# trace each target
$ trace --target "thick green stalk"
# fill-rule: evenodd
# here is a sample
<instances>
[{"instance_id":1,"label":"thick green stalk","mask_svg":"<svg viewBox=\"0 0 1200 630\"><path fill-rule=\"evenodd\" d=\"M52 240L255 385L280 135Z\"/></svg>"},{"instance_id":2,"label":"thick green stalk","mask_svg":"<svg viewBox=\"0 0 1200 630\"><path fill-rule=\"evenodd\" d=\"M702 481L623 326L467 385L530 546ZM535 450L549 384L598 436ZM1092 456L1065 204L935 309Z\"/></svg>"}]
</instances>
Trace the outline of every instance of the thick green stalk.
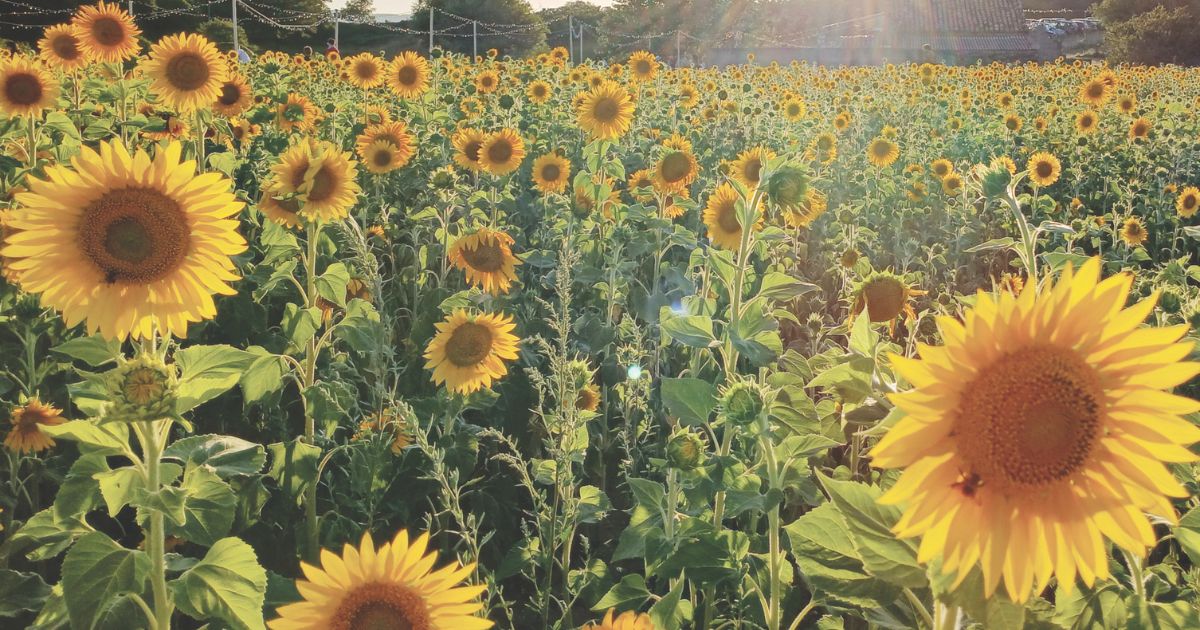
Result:
<instances>
[{"instance_id":1,"label":"thick green stalk","mask_svg":"<svg viewBox=\"0 0 1200 630\"><path fill-rule=\"evenodd\" d=\"M173 604L167 590L165 572L165 538L164 515L159 510L150 510L149 528L146 534L145 549L150 561L150 574L156 630L170 630L170 621L173 610ZM160 425L168 420L140 422L140 430L135 430L141 440L144 456L144 471L147 489L151 496L161 490L160 462L166 429Z\"/></svg>"},{"instance_id":2,"label":"thick green stalk","mask_svg":"<svg viewBox=\"0 0 1200 630\"><path fill-rule=\"evenodd\" d=\"M319 525L317 511L317 492L320 478L315 478L305 490L305 558L310 562L316 562L320 556ZM305 417L304 440L310 444L315 444L315 418L304 397L307 390L314 385L318 350L316 334L307 344L303 373L301 377L302 388L300 393L304 403ZM305 258L306 288L306 308L316 307L318 295L316 287L317 247L320 233L320 223L310 222L307 226L307 250Z\"/></svg>"}]
</instances>

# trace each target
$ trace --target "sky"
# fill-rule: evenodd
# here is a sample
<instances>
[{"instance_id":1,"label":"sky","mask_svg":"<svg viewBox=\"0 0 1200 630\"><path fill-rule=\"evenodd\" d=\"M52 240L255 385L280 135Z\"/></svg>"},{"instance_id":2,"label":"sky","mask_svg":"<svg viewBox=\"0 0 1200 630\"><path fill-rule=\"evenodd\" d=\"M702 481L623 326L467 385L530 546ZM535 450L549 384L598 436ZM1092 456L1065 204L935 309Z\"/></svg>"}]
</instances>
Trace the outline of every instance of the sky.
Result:
<instances>
[{"instance_id":1,"label":"sky","mask_svg":"<svg viewBox=\"0 0 1200 630\"><path fill-rule=\"evenodd\" d=\"M417 0L374 0L375 13L396 14L408 14ZM556 7L566 4L571 0L529 0L535 10ZM345 4L345 0L333 0L328 3L330 7L336 9L341 7ZM587 0L591 3L602 6L612 4L613 0ZM483 2L487 0L479 0Z\"/></svg>"}]
</instances>

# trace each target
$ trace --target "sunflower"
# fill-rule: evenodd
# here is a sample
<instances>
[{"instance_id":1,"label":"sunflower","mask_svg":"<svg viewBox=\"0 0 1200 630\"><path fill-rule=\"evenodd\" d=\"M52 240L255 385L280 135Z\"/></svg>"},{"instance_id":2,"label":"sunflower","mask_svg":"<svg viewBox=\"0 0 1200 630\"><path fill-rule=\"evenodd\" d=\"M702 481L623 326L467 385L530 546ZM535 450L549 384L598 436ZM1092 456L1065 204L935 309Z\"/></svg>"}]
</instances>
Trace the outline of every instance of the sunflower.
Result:
<instances>
[{"instance_id":1,"label":"sunflower","mask_svg":"<svg viewBox=\"0 0 1200 630\"><path fill-rule=\"evenodd\" d=\"M499 76L495 71L489 70L484 70L476 76L474 84L478 92L484 94L489 94L496 91L499 86L500 81Z\"/></svg>"},{"instance_id":2,"label":"sunflower","mask_svg":"<svg viewBox=\"0 0 1200 630\"><path fill-rule=\"evenodd\" d=\"M676 132L675 132L662 143L665 148L692 153L693 151L693 146L690 140L684 136Z\"/></svg>"},{"instance_id":3,"label":"sunflower","mask_svg":"<svg viewBox=\"0 0 1200 630\"><path fill-rule=\"evenodd\" d=\"M650 615L627 611L619 615L615 615L615 609L609 609L600 623L596 624L589 624L583 627L582 630L656 630Z\"/></svg>"},{"instance_id":4,"label":"sunflower","mask_svg":"<svg viewBox=\"0 0 1200 630\"><path fill-rule=\"evenodd\" d=\"M234 295L230 282L238 279L231 257L246 250L246 243L238 233L236 216L243 206L230 191L230 181L218 172L195 176L195 163L181 160L182 144L173 141L161 148L152 160L143 149L131 155L121 141L101 142L98 152L84 145L70 167L59 165L46 166L46 179L27 178L30 191L15 196L19 207L11 222L20 232L9 236L1 253L20 274L23 290L41 295L42 304L60 310L69 327L84 321L89 334L96 331L108 339L146 338L158 333L185 337L188 323L210 318L217 313L211 294Z\"/></svg>"},{"instance_id":5,"label":"sunflower","mask_svg":"<svg viewBox=\"0 0 1200 630\"><path fill-rule=\"evenodd\" d=\"M475 600L487 589L482 585L456 586L473 573L475 564L461 566L456 562L433 571L437 552L427 553L429 537L426 532L410 542L408 531L401 531L391 541L376 548L368 532L364 535L358 548L346 544L340 557L327 549L321 552L321 568L303 562L301 567L307 579L295 582L303 601L279 606L278 617L266 623L271 630L347 630L363 628L401 628L428 630L485 630L494 626L491 621L474 616L483 606Z\"/></svg>"},{"instance_id":6,"label":"sunflower","mask_svg":"<svg viewBox=\"0 0 1200 630\"><path fill-rule=\"evenodd\" d=\"M818 135L813 140L809 148L812 158L817 160L825 164L829 164L835 160L838 154L837 145L837 138L834 134L826 132Z\"/></svg>"},{"instance_id":7,"label":"sunflower","mask_svg":"<svg viewBox=\"0 0 1200 630\"><path fill-rule=\"evenodd\" d=\"M390 88L399 98L410 99L422 94L429 88L429 67L426 59L413 51L404 51L394 58L388 70L387 80Z\"/></svg>"},{"instance_id":8,"label":"sunflower","mask_svg":"<svg viewBox=\"0 0 1200 630\"><path fill-rule=\"evenodd\" d=\"M1137 100L1136 102L1136 97L1130 94L1125 94L1118 97L1116 104L1118 110L1126 114L1131 114L1136 108Z\"/></svg>"},{"instance_id":9,"label":"sunflower","mask_svg":"<svg viewBox=\"0 0 1200 630\"><path fill-rule=\"evenodd\" d=\"M1091 110L1085 110L1077 114L1075 118L1075 127L1078 133L1082 135L1092 134L1096 129L1098 124L1098 117L1097 113Z\"/></svg>"},{"instance_id":10,"label":"sunflower","mask_svg":"<svg viewBox=\"0 0 1200 630\"><path fill-rule=\"evenodd\" d=\"M1138 118L1132 122L1129 129L1128 135L1131 140L1142 140L1147 138L1152 127L1152 123L1147 118Z\"/></svg>"},{"instance_id":11,"label":"sunflower","mask_svg":"<svg viewBox=\"0 0 1200 630\"><path fill-rule=\"evenodd\" d=\"M890 165L898 159L899 155L899 149L896 144L882 137L877 137L868 145L867 154L869 162L873 165L879 167L885 167Z\"/></svg>"},{"instance_id":12,"label":"sunflower","mask_svg":"<svg viewBox=\"0 0 1200 630\"><path fill-rule=\"evenodd\" d=\"M951 161L947 159L942 158L932 161L930 169L935 176L940 179L945 177L954 171L954 167Z\"/></svg>"},{"instance_id":13,"label":"sunflower","mask_svg":"<svg viewBox=\"0 0 1200 630\"><path fill-rule=\"evenodd\" d=\"M805 193L805 201L796 206L783 209L783 217L788 226L799 228L808 227L818 218L825 213L828 207L827 195L809 186Z\"/></svg>"},{"instance_id":14,"label":"sunflower","mask_svg":"<svg viewBox=\"0 0 1200 630\"><path fill-rule=\"evenodd\" d=\"M59 91L59 84L39 64L32 60L21 56L16 56L0 62L0 111L12 117L23 116L39 117L44 109L54 107Z\"/></svg>"},{"instance_id":15,"label":"sunflower","mask_svg":"<svg viewBox=\"0 0 1200 630\"><path fill-rule=\"evenodd\" d=\"M359 89L370 89L381 85L385 79L385 62L369 52L364 52L349 58L346 62L349 83Z\"/></svg>"},{"instance_id":16,"label":"sunflower","mask_svg":"<svg viewBox=\"0 0 1200 630\"><path fill-rule=\"evenodd\" d=\"M1017 132L1021 129L1023 122L1021 118L1014 114L1007 114L1004 119L1004 126L1010 131Z\"/></svg>"},{"instance_id":17,"label":"sunflower","mask_svg":"<svg viewBox=\"0 0 1200 630\"><path fill-rule=\"evenodd\" d=\"M738 251L741 246L743 231L737 215L737 207L742 199L736 188L731 184L727 182L717 187L710 196L703 212L703 221L708 231L709 238L715 246L732 251ZM762 217L760 215L753 228L755 232L762 228Z\"/></svg>"},{"instance_id":18,"label":"sunflower","mask_svg":"<svg viewBox=\"0 0 1200 630\"><path fill-rule=\"evenodd\" d=\"M673 150L662 157L657 163L654 173L654 187L661 192L665 193L682 191L696 179L699 167L695 158L690 152L681 150Z\"/></svg>"},{"instance_id":19,"label":"sunflower","mask_svg":"<svg viewBox=\"0 0 1200 630\"><path fill-rule=\"evenodd\" d=\"M235 117L246 111L253 103L253 96L252 91L245 78L233 72L220 87L218 95L212 105L214 111L227 117Z\"/></svg>"},{"instance_id":20,"label":"sunflower","mask_svg":"<svg viewBox=\"0 0 1200 630\"><path fill-rule=\"evenodd\" d=\"M535 187L544 194L555 193L562 193L565 189L570 178L571 164L569 160L557 153L550 153L539 157L532 163L532 175Z\"/></svg>"},{"instance_id":21,"label":"sunflower","mask_svg":"<svg viewBox=\"0 0 1200 630\"><path fill-rule=\"evenodd\" d=\"M52 406L41 403L39 399L33 397L23 406L13 409L10 421L13 427L4 440L4 444L8 449L17 453L32 453L44 451L54 446L55 440L41 431L41 426L55 426L65 423L60 410Z\"/></svg>"},{"instance_id":22,"label":"sunflower","mask_svg":"<svg viewBox=\"0 0 1200 630\"><path fill-rule=\"evenodd\" d=\"M374 413L359 423L357 431L352 437L352 441L360 441L378 435L390 440L390 452L396 456L413 443L412 429L408 418L399 410L392 407L381 412Z\"/></svg>"},{"instance_id":23,"label":"sunflower","mask_svg":"<svg viewBox=\"0 0 1200 630\"><path fill-rule=\"evenodd\" d=\"M227 63L216 47L201 34L180 34L163 38L151 47L148 58L143 65L143 70L151 79L151 91L159 96L164 103L182 113L186 113L209 106L222 94L222 87L228 77Z\"/></svg>"},{"instance_id":24,"label":"sunflower","mask_svg":"<svg viewBox=\"0 0 1200 630\"><path fill-rule=\"evenodd\" d=\"M690 109L696 106L699 102L699 93L695 86L689 83L684 83L679 89L679 105L686 109Z\"/></svg>"},{"instance_id":25,"label":"sunflower","mask_svg":"<svg viewBox=\"0 0 1200 630\"><path fill-rule=\"evenodd\" d=\"M650 190L654 184L653 174L647 169L640 169L630 175L627 181L627 187L632 198L638 202L647 202L653 200L654 196Z\"/></svg>"},{"instance_id":26,"label":"sunflower","mask_svg":"<svg viewBox=\"0 0 1200 630\"><path fill-rule=\"evenodd\" d=\"M162 126L158 126L157 122L152 126L148 125L142 129L142 136L154 141L169 140L177 140L183 138L189 134L191 127L186 121L173 113L164 112L156 115Z\"/></svg>"},{"instance_id":27,"label":"sunflower","mask_svg":"<svg viewBox=\"0 0 1200 630\"><path fill-rule=\"evenodd\" d=\"M1079 97L1083 102L1096 107L1103 105L1111 96L1111 87L1109 83L1102 78L1098 77L1089 80L1080 88Z\"/></svg>"},{"instance_id":28,"label":"sunflower","mask_svg":"<svg viewBox=\"0 0 1200 630\"><path fill-rule=\"evenodd\" d=\"M653 80L657 74L659 65L657 60L653 54L647 51L637 51L630 56L628 63L632 79L637 82L647 82Z\"/></svg>"},{"instance_id":29,"label":"sunflower","mask_svg":"<svg viewBox=\"0 0 1200 630\"><path fill-rule=\"evenodd\" d=\"M576 401L576 407L578 411L594 412L598 409L601 399L599 387L593 383L589 383L578 390Z\"/></svg>"},{"instance_id":30,"label":"sunflower","mask_svg":"<svg viewBox=\"0 0 1200 630\"><path fill-rule=\"evenodd\" d=\"M804 102L800 99L796 97L789 97L781 103L780 108L784 116L788 121L795 122L802 120L807 113L807 108Z\"/></svg>"},{"instance_id":31,"label":"sunflower","mask_svg":"<svg viewBox=\"0 0 1200 630\"><path fill-rule=\"evenodd\" d=\"M97 5L81 7L74 16L71 22L80 49L87 60L104 63L118 63L137 56L140 50L139 37L141 32L130 15L123 10L118 4L101 1Z\"/></svg>"},{"instance_id":32,"label":"sunflower","mask_svg":"<svg viewBox=\"0 0 1200 630\"><path fill-rule=\"evenodd\" d=\"M357 182L357 164L348 153L329 142L306 139L293 144L281 154L279 163L273 167L274 180L278 186L278 191L286 195L295 194L300 204L299 214L302 218L312 221L337 221L345 218L357 200L360 188Z\"/></svg>"},{"instance_id":33,"label":"sunflower","mask_svg":"<svg viewBox=\"0 0 1200 630\"><path fill-rule=\"evenodd\" d=\"M1200 207L1200 188L1194 187L1186 187L1178 195L1175 206L1178 214L1182 217L1189 218L1195 215Z\"/></svg>"},{"instance_id":34,"label":"sunflower","mask_svg":"<svg viewBox=\"0 0 1200 630\"><path fill-rule=\"evenodd\" d=\"M887 271L873 271L856 287L848 319L849 326L865 309L872 323L889 323L889 329L894 332L895 324L902 314L908 323L915 319L916 314L909 300L915 296L922 296L927 293L908 285L902 277Z\"/></svg>"},{"instance_id":35,"label":"sunflower","mask_svg":"<svg viewBox=\"0 0 1200 630\"><path fill-rule=\"evenodd\" d=\"M367 171L376 174L383 174L400 168L409 156L405 155L399 147L385 140L378 140L371 144L363 151L362 160Z\"/></svg>"},{"instance_id":36,"label":"sunflower","mask_svg":"<svg viewBox=\"0 0 1200 630\"><path fill-rule=\"evenodd\" d=\"M258 206L259 210L269 219L284 227L293 228L299 227L304 223L300 214L300 202L295 195L284 192L278 183L269 183L263 190Z\"/></svg>"},{"instance_id":37,"label":"sunflower","mask_svg":"<svg viewBox=\"0 0 1200 630\"><path fill-rule=\"evenodd\" d=\"M372 152L371 148L381 142L391 145L391 160L386 170L391 170L405 166L412 158L415 152L414 148L415 142L405 123L401 121L389 121L391 122L369 125L356 139L356 151L361 160L367 163L369 171L372 156L378 157L378 152Z\"/></svg>"},{"instance_id":38,"label":"sunflower","mask_svg":"<svg viewBox=\"0 0 1200 630\"><path fill-rule=\"evenodd\" d=\"M1200 429L1179 416L1200 411L1198 401L1163 392L1196 376L1198 364L1179 362L1193 350L1191 343L1176 343L1189 327L1143 328L1139 325L1153 310L1157 295L1124 309L1133 276L1121 273L1100 282L1100 261L1093 257L1077 273L1069 265L1057 282L1026 283L1020 295L980 293L962 323L951 317L937 318L945 346L922 346L919 360L892 355L893 369L916 388L890 398L906 414L870 452L876 467L906 469L880 502L906 505L894 532L902 538L924 535L917 557L923 563L940 556L942 571L962 581L978 562L982 567L985 597L993 594L1002 578L1010 598L1021 603L1056 575L1059 586L1069 592L1078 573L1089 586L1109 576L1106 538L1141 557L1157 540L1144 511L1174 522L1177 514L1166 496L1189 496L1162 462L1191 462L1197 458L1185 447L1200 439Z\"/></svg>"},{"instance_id":39,"label":"sunflower","mask_svg":"<svg viewBox=\"0 0 1200 630\"><path fill-rule=\"evenodd\" d=\"M775 158L776 154L769 149L762 147L754 147L739 154L736 160L730 166L730 177L752 191L758 186L762 167L770 160Z\"/></svg>"},{"instance_id":40,"label":"sunflower","mask_svg":"<svg viewBox=\"0 0 1200 630\"><path fill-rule=\"evenodd\" d=\"M957 173L951 173L941 179L941 186L944 194L950 196L956 196L962 193L964 182L962 176Z\"/></svg>"},{"instance_id":41,"label":"sunflower","mask_svg":"<svg viewBox=\"0 0 1200 630\"><path fill-rule=\"evenodd\" d=\"M536 80L531 82L527 88L526 93L531 102L537 104L542 104L546 102L550 99L552 92L552 88L547 82L540 80Z\"/></svg>"},{"instance_id":42,"label":"sunflower","mask_svg":"<svg viewBox=\"0 0 1200 630\"><path fill-rule=\"evenodd\" d=\"M1046 152L1036 152L1029 160L1026 167L1029 173L1029 177L1036 185L1044 187L1052 185L1059 179L1061 172L1061 165L1057 157L1050 153Z\"/></svg>"},{"instance_id":43,"label":"sunflower","mask_svg":"<svg viewBox=\"0 0 1200 630\"><path fill-rule=\"evenodd\" d=\"M1143 244L1148 238L1148 233L1141 220L1137 217L1130 217L1123 222L1119 235L1122 241L1131 247L1137 247Z\"/></svg>"},{"instance_id":44,"label":"sunflower","mask_svg":"<svg viewBox=\"0 0 1200 630\"><path fill-rule=\"evenodd\" d=\"M305 132L310 130L315 126L318 113L315 105L307 97L294 93L288 93L285 103L278 104L276 112L276 122L280 129L285 132L294 131Z\"/></svg>"},{"instance_id":45,"label":"sunflower","mask_svg":"<svg viewBox=\"0 0 1200 630\"><path fill-rule=\"evenodd\" d=\"M662 211L663 216L668 219L674 219L683 216L687 210L683 205L676 202L679 201L690 199L690 194L687 189L675 193L666 195Z\"/></svg>"},{"instance_id":46,"label":"sunflower","mask_svg":"<svg viewBox=\"0 0 1200 630\"><path fill-rule=\"evenodd\" d=\"M368 104L364 109L363 113L365 125L384 124L392 122L392 116L390 110L385 105L372 104Z\"/></svg>"},{"instance_id":47,"label":"sunflower","mask_svg":"<svg viewBox=\"0 0 1200 630\"><path fill-rule=\"evenodd\" d=\"M485 138L478 152L480 167L492 175L500 176L510 173L518 168L525 155L524 142L517 132L508 128L504 128L490 134Z\"/></svg>"},{"instance_id":48,"label":"sunflower","mask_svg":"<svg viewBox=\"0 0 1200 630\"><path fill-rule=\"evenodd\" d=\"M460 237L448 248L447 255L453 265L464 272L468 282L479 287L486 292L496 295L508 293L512 282L516 279L515 267L522 263L512 254L511 247L515 240L503 231L481 228L471 234Z\"/></svg>"},{"instance_id":49,"label":"sunflower","mask_svg":"<svg viewBox=\"0 0 1200 630\"><path fill-rule=\"evenodd\" d=\"M517 346L519 339L511 332L516 328L510 316L499 314L470 315L465 310L457 309L446 320L435 325L438 332L430 342L424 355L427 360L425 367L433 370L433 379L436 384L444 384L452 391L463 394L468 394L489 386L496 380L504 376L508 370L506 361L514 360L518 357Z\"/></svg>"},{"instance_id":50,"label":"sunflower","mask_svg":"<svg viewBox=\"0 0 1200 630\"><path fill-rule=\"evenodd\" d=\"M68 24L59 24L47 27L38 43L40 58L49 66L69 72L82 68L87 62L74 28Z\"/></svg>"},{"instance_id":51,"label":"sunflower","mask_svg":"<svg viewBox=\"0 0 1200 630\"><path fill-rule=\"evenodd\" d=\"M454 161L468 170L477 172L481 170L480 151L487 136L484 132L471 128L463 128L456 132L452 138L452 143L455 149Z\"/></svg>"},{"instance_id":52,"label":"sunflower","mask_svg":"<svg viewBox=\"0 0 1200 630\"><path fill-rule=\"evenodd\" d=\"M579 127L597 139L613 139L624 135L631 125L635 104L627 91L620 85L611 81L605 81L593 88L584 95L577 110Z\"/></svg>"}]
</instances>

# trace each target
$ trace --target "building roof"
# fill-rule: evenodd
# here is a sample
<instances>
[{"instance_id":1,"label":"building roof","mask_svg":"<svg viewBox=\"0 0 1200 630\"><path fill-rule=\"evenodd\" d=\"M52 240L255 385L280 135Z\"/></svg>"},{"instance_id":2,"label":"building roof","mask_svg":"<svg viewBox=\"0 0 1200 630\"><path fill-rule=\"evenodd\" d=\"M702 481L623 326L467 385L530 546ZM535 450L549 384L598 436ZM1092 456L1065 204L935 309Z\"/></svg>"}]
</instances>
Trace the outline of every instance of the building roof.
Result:
<instances>
[{"instance_id":1,"label":"building roof","mask_svg":"<svg viewBox=\"0 0 1200 630\"><path fill-rule=\"evenodd\" d=\"M890 16L890 22L895 30L902 32L929 33L964 32L979 33L1026 33L1022 0L892 0L885 10Z\"/></svg>"}]
</instances>

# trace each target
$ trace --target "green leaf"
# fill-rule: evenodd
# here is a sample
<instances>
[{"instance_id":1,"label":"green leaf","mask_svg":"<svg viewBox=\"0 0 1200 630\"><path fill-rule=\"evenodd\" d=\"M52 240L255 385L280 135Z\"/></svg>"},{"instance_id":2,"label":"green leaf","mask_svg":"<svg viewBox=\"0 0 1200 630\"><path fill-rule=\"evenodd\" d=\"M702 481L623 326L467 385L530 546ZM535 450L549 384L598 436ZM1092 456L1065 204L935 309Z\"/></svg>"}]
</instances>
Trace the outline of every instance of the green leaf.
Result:
<instances>
[{"instance_id":1,"label":"green leaf","mask_svg":"<svg viewBox=\"0 0 1200 630\"><path fill-rule=\"evenodd\" d=\"M1116 586L1111 583L1094 591L1081 589L1077 586L1068 594L1060 584L1055 593L1055 614L1053 620L1063 627L1076 629L1093 628L1124 628L1129 615L1123 595Z\"/></svg>"},{"instance_id":2,"label":"green leaf","mask_svg":"<svg viewBox=\"0 0 1200 630\"><path fill-rule=\"evenodd\" d=\"M854 321L852 325L849 341L849 349L858 354L869 357L874 355L874 350L879 341L879 334L871 328L868 310L864 309Z\"/></svg>"},{"instance_id":3,"label":"green leaf","mask_svg":"<svg viewBox=\"0 0 1200 630\"><path fill-rule=\"evenodd\" d=\"M74 123L66 112L59 110L48 112L45 119L44 126L58 131L68 138L77 142L81 142L81 137L79 132Z\"/></svg>"},{"instance_id":4,"label":"green leaf","mask_svg":"<svg viewBox=\"0 0 1200 630\"><path fill-rule=\"evenodd\" d=\"M1016 241L1011 237L1004 237L993 239L978 245L966 249L965 252L969 253L1010 248L1016 245Z\"/></svg>"},{"instance_id":5,"label":"green leaf","mask_svg":"<svg viewBox=\"0 0 1200 630\"><path fill-rule=\"evenodd\" d=\"M717 388L706 380L693 378L662 378L661 383L661 395L664 403L671 414L679 418L684 425L701 425L707 422L717 402Z\"/></svg>"},{"instance_id":6,"label":"green leaf","mask_svg":"<svg viewBox=\"0 0 1200 630\"><path fill-rule=\"evenodd\" d=\"M645 578L639 573L633 573L623 577L621 581L615 585L592 607L592 611L605 611L612 607L621 610L635 609L640 606L650 595L645 582Z\"/></svg>"},{"instance_id":7,"label":"green leaf","mask_svg":"<svg viewBox=\"0 0 1200 630\"><path fill-rule=\"evenodd\" d=\"M68 611L73 628L91 628L104 611L109 606L120 596L143 593L151 566L150 560L144 552L121 547L103 533L95 532L81 537L71 549L63 561L61 581Z\"/></svg>"},{"instance_id":8,"label":"green leaf","mask_svg":"<svg viewBox=\"0 0 1200 630\"><path fill-rule=\"evenodd\" d=\"M167 527L167 533L203 545L211 545L228 534L233 524L237 499L231 487L206 466L188 467L180 488L184 493L183 513L184 517L181 527Z\"/></svg>"},{"instance_id":9,"label":"green leaf","mask_svg":"<svg viewBox=\"0 0 1200 630\"><path fill-rule=\"evenodd\" d=\"M254 550L245 542L236 538L225 538L216 542L201 561L169 583L174 602L181 612L198 620L220 620L235 628L249 630L265 629L262 612L267 584L266 571L259 565Z\"/></svg>"},{"instance_id":10,"label":"green leaf","mask_svg":"<svg viewBox=\"0 0 1200 630\"><path fill-rule=\"evenodd\" d=\"M323 317L321 310L316 307L304 309L292 303L286 305L281 323L284 335L289 341L289 349L296 351L303 349L314 337L319 327Z\"/></svg>"},{"instance_id":11,"label":"green leaf","mask_svg":"<svg viewBox=\"0 0 1200 630\"><path fill-rule=\"evenodd\" d=\"M335 336L344 341L354 350L358 352L367 352L378 351L383 344L383 330L379 314L374 306L364 300L356 298L348 303L345 315L335 329Z\"/></svg>"},{"instance_id":12,"label":"green leaf","mask_svg":"<svg viewBox=\"0 0 1200 630\"><path fill-rule=\"evenodd\" d=\"M578 505L579 521L583 523L594 523L599 522L611 507L609 499L605 493L597 487L589 485L579 487L579 500Z\"/></svg>"},{"instance_id":13,"label":"green leaf","mask_svg":"<svg viewBox=\"0 0 1200 630\"><path fill-rule=\"evenodd\" d=\"M272 265L280 261L286 261L293 258L301 251L296 237L286 228L272 221L265 221L260 236L260 241L266 250L266 254L260 265Z\"/></svg>"},{"instance_id":14,"label":"green leaf","mask_svg":"<svg viewBox=\"0 0 1200 630\"><path fill-rule=\"evenodd\" d=\"M163 453L163 457L178 459L189 469L198 465L208 466L221 480L240 474L254 474L261 470L266 460L265 450L262 445L232 436L214 435L198 435L181 439L170 445Z\"/></svg>"},{"instance_id":15,"label":"green leaf","mask_svg":"<svg viewBox=\"0 0 1200 630\"><path fill-rule=\"evenodd\" d=\"M1192 508L1180 520L1175 532L1175 537L1183 550L1194 565L1200 565L1200 508Z\"/></svg>"},{"instance_id":16,"label":"green leaf","mask_svg":"<svg viewBox=\"0 0 1200 630\"><path fill-rule=\"evenodd\" d=\"M1135 600L1130 610L1130 615L1126 626L1127 630L1193 630L1200 627L1200 614L1193 605L1183 601L1176 601L1170 604Z\"/></svg>"},{"instance_id":17,"label":"green leaf","mask_svg":"<svg viewBox=\"0 0 1200 630\"><path fill-rule=\"evenodd\" d=\"M68 548L79 537L93 531L81 515L56 518L53 508L47 508L34 515L0 545L0 558L7 559L19 554L25 554L27 558L34 561L45 560L56 556Z\"/></svg>"},{"instance_id":18,"label":"green leaf","mask_svg":"<svg viewBox=\"0 0 1200 630\"><path fill-rule=\"evenodd\" d=\"M807 293L818 290L818 286L796 280L790 275L779 272L768 272L763 276L760 288L756 296L776 301L789 301Z\"/></svg>"},{"instance_id":19,"label":"green leaf","mask_svg":"<svg viewBox=\"0 0 1200 630\"><path fill-rule=\"evenodd\" d=\"M704 348L715 346L717 342L713 332L712 319L705 316L697 315L679 316L669 307L663 307L660 311L660 325L664 334L673 340L693 348Z\"/></svg>"},{"instance_id":20,"label":"green leaf","mask_svg":"<svg viewBox=\"0 0 1200 630\"><path fill-rule=\"evenodd\" d=\"M846 603L865 608L881 608L896 601L900 596L900 589L875 578L867 573L846 529L845 522L831 502L819 506L784 527L791 549L801 573L811 590L821 594L822 598Z\"/></svg>"},{"instance_id":21,"label":"green leaf","mask_svg":"<svg viewBox=\"0 0 1200 630\"><path fill-rule=\"evenodd\" d=\"M270 476L275 479L285 494L290 497L298 504L306 488L315 480L321 452L320 447L306 443L297 438L291 441L270 444L267 448L271 456Z\"/></svg>"},{"instance_id":22,"label":"green leaf","mask_svg":"<svg viewBox=\"0 0 1200 630\"><path fill-rule=\"evenodd\" d=\"M179 396L176 408L177 413L181 414L220 395L237 384L245 371L254 359L253 355L243 350L227 345L213 345L211 346L194 346L177 351L174 356L181 373L179 384Z\"/></svg>"},{"instance_id":23,"label":"green leaf","mask_svg":"<svg viewBox=\"0 0 1200 630\"><path fill-rule=\"evenodd\" d=\"M101 499L100 488L94 475L108 471L109 467L104 454L90 453L79 457L71 466L70 470L63 480L54 498L53 507L56 519L75 517L81 517L94 509Z\"/></svg>"},{"instance_id":24,"label":"green leaf","mask_svg":"<svg viewBox=\"0 0 1200 630\"><path fill-rule=\"evenodd\" d=\"M128 427L122 423L108 423L103 428L93 420L72 420L60 425L40 427L43 432L57 439L63 439L79 443L82 450L101 455L118 455L124 453L128 438Z\"/></svg>"},{"instance_id":25,"label":"green leaf","mask_svg":"<svg viewBox=\"0 0 1200 630\"><path fill-rule=\"evenodd\" d=\"M685 623L691 621L693 614L691 601L682 598L683 587L686 580L678 580L675 585L668 594L657 601L651 608L648 613L655 629L660 630L678 630L684 627Z\"/></svg>"},{"instance_id":26,"label":"green leaf","mask_svg":"<svg viewBox=\"0 0 1200 630\"><path fill-rule=\"evenodd\" d=\"M315 283L318 294L324 299L341 307L346 307L346 294L347 286L350 280L350 274L347 268L343 263L337 262L329 265L323 274L316 278Z\"/></svg>"},{"instance_id":27,"label":"green leaf","mask_svg":"<svg viewBox=\"0 0 1200 630\"><path fill-rule=\"evenodd\" d=\"M120 353L120 342L113 340L107 340L99 336L88 336L69 340L52 348L51 351L83 362L92 367L98 367L115 361Z\"/></svg>"},{"instance_id":28,"label":"green leaf","mask_svg":"<svg viewBox=\"0 0 1200 630\"><path fill-rule=\"evenodd\" d=\"M164 486L152 492L143 488L138 492L131 503L141 509L146 510L152 510L163 514L168 525L177 527L183 524L187 515L185 508L187 497L186 490L172 486Z\"/></svg>"},{"instance_id":29,"label":"green leaf","mask_svg":"<svg viewBox=\"0 0 1200 630\"><path fill-rule=\"evenodd\" d=\"M8 569L0 569L0 617L13 617L23 612L39 610L50 595L51 587L46 584L39 575L32 573L23 573Z\"/></svg>"},{"instance_id":30,"label":"green leaf","mask_svg":"<svg viewBox=\"0 0 1200 630\"><path fill-rule=\"evenodd\" d=\"M859 556L869 574L898 586L913 588L924 587L927 582L924 570L917 561L917 546L912 540L898 540L891 530L902 514L899 508L880 505L877 500L882 493L878 487L849 481L838 481L818 473L817 478L828 493L844 519Z\"/></svg>"},{"instance_id":31,"label":"green leaf","mask_svg":"<svg viewBox=\"0 0 1200 630\"><path fill-rule=\"evenodd\" d=\"M661 510L665 497L665 491L662 484L651 480L639 478L631 477L627 480L633 494L634 498L637 503L642 506L655 511Z\"/></svg>"},{"instance_id":32,"label":"green leaf","mask_svg":"<svg viewBox=\"0 0 1200 630\"><path fill-rule=\"evenodd\" d=\"M256 288L252 291L252 296L256 301L260 301L273 292L277 287L284 286L294 286L289 279L294 277L294 273L299 264L295 259L280 261L272 270L271 275Z\"/></svg>"},{"instance_id":33,"label":"green leaf","mask_svg":"<svg viewBox=\"0 0 1200 630\"><path fill-rule=\"evenodd\" d=\"M246 350L255 357L239 381L245 405L261 401L266 397L281 390L285 384L286 364L281 356L273 354L259 346L252 346Z\"/></svg>"},{"instance_id":34,"label":"green leaf","mask_svg":"<svg viewBox=\"0 0 1200 630\"><path fill-rule=\"evenodd\" d=\"M140 471L131 466L96 473L94 477L110 515L115 517L124 506L132 502L140 493L145 491L144 479Z\"/></svg>"}]
</instances>

